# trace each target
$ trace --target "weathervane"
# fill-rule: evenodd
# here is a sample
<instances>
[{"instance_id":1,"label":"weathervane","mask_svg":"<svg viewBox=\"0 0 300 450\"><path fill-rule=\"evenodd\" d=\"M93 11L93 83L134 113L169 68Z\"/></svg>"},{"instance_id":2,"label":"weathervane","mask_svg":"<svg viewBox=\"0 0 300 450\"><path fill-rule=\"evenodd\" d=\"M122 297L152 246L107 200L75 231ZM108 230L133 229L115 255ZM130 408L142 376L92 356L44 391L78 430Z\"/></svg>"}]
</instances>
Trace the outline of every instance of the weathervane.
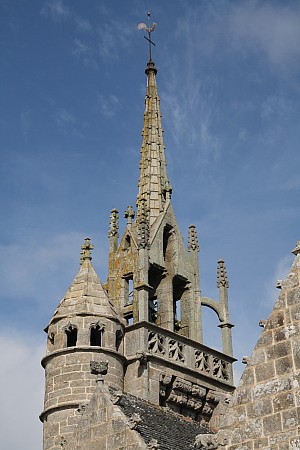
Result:
<instances>
[{"instance_id":1,"label":"weathervane","mask_svg":"<svg viewBox=\"0 0 300 450\"><path fill-rule=\"evenodd\" d=\"M149 49L150 57L150 61L152 61L152 45L156 46L155 45L155 44L151 39L151 33L156 29L158 25L156 25L158 24L153 22L151 26L150 23L150 19L151 15L149 11L147 12L148 20L148 26L144 23L139 23L138 25L138 29L143 30L144 30L148 33L148 37L144 36L144 37L149 43Z\"/></svg>"}]
</instances>

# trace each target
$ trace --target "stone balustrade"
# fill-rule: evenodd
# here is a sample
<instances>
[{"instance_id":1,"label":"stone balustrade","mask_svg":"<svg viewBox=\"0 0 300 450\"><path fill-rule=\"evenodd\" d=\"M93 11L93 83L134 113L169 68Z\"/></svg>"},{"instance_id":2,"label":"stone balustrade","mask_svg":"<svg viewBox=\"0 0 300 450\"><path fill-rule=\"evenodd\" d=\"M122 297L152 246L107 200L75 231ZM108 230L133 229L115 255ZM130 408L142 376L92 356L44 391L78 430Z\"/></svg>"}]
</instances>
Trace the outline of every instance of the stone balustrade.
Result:
<instances>
[{"instance_id":1,"label":"stone balustrade","mask_svg":"<svg viewBox=\"0 0 300 450\"><path fill-rule=\"evenodd\" d=\"M232 363L236 360L230 356L189 339L174 332L160 328L153 324L146 322L140 322L126 328L126 344L125 353L126 357L132 357L137 354L143 353L141 349L147 349L147 354L155 356L184 367L189 368L203 375L225 384L232 385L233 381L232 376Z\"/></svg>"}]
</instances>

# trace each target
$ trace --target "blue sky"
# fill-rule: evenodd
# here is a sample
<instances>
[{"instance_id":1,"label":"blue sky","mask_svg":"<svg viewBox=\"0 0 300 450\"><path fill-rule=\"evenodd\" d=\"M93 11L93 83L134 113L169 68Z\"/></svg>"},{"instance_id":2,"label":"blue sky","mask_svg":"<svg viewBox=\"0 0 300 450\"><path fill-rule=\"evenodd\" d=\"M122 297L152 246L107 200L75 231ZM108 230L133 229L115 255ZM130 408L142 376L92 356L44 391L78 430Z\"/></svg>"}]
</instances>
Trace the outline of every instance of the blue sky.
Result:
<instances>
[{"instance_id":1,"label":"blue sky","mask_svg":"<svg viewBox=\"0 0 300 450\"><path fill-rule=\"evenodd\" d=\"M1 407L1 441L5 450L37 450L41 448L41 427L36 416L42 411L43 393L43 372L38 363L46 347L43 330L78 270L80 247L85 236L90 236L95 246L93 263L102 280L106 281L108 245L107 235L110 210L115 207L122 212L136 200L146 80L144 72L148 56L147 45L136 25L146 19L146 10L151 10L153 20L159 24L153 38L156 43L154 59L159 70L158 77L169 174L173 187L173 203L182 232L186 240L188 225L195 223L199 233L202 289L204 295L217 297L216 272L218 259L225 259L229 276L231 317L234 324L234 348L237 359L249 355L260 333L259 320L268 317L278 293L275 288L276 280L285 276L294 259L290 252L300 238L299 196L300 86L300 5L298 1L160 0L118 0L85 2L81 0L2 0L0 4L1 90L0 120L1 142L0 192L2 209L0 266L1 288L0 340L2 359L0 374L1 385L6 386ZM219 329L206 326L206 343L217 346ZM19 433L15 433L16 406L23 415ZM204 317L218 325L211 313Z\"/></svg>"}]
</instances>

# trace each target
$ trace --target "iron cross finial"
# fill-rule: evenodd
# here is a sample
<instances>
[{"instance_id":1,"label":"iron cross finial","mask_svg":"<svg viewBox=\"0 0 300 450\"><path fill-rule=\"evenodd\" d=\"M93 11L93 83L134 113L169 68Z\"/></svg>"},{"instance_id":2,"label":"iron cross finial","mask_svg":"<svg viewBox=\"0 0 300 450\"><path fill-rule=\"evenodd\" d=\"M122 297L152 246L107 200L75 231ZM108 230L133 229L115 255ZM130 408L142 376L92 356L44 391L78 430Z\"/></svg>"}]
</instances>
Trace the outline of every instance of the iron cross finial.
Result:
<instances>
[{"instance_id":1,"label":"iron cross finial","mask_svg":"<svg viewBox=\"0 0 300 450\"><path fill-rule=\"evenodd\" d=\"M144 23L139 23L138 25L138 29L146 31L148 33L148 37L144 36L144 37L149 43L149 47L150 61L152 61L152 45L156 46L155 45L155 44L151 39L151 34L157 27L158 26L157 23L153 22L151 26L150 21L150 19L151 15L149 11L147 12L148 22L148 26Z\"/></svg>"}]
</instances>

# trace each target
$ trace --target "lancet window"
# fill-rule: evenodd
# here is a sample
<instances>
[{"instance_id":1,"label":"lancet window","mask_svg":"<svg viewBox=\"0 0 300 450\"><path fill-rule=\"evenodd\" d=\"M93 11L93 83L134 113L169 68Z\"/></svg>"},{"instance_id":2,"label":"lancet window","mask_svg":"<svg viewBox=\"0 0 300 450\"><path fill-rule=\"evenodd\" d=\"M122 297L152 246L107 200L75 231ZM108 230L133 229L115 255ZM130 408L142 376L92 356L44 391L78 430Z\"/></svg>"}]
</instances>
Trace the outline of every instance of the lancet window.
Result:
<instances>
[{"instance_id":1,"label":"lancet window","mask_svg":"<svg viewBox=\"0 0 300 450\"><path fill-rule=\"evenodd\" d=\"M77 327L71 324L70 324L65 328L66 338L66 345L67 347L71 347L76 346L77 342L77 338L78 332Z\"/></svg>"}]
</instances>

